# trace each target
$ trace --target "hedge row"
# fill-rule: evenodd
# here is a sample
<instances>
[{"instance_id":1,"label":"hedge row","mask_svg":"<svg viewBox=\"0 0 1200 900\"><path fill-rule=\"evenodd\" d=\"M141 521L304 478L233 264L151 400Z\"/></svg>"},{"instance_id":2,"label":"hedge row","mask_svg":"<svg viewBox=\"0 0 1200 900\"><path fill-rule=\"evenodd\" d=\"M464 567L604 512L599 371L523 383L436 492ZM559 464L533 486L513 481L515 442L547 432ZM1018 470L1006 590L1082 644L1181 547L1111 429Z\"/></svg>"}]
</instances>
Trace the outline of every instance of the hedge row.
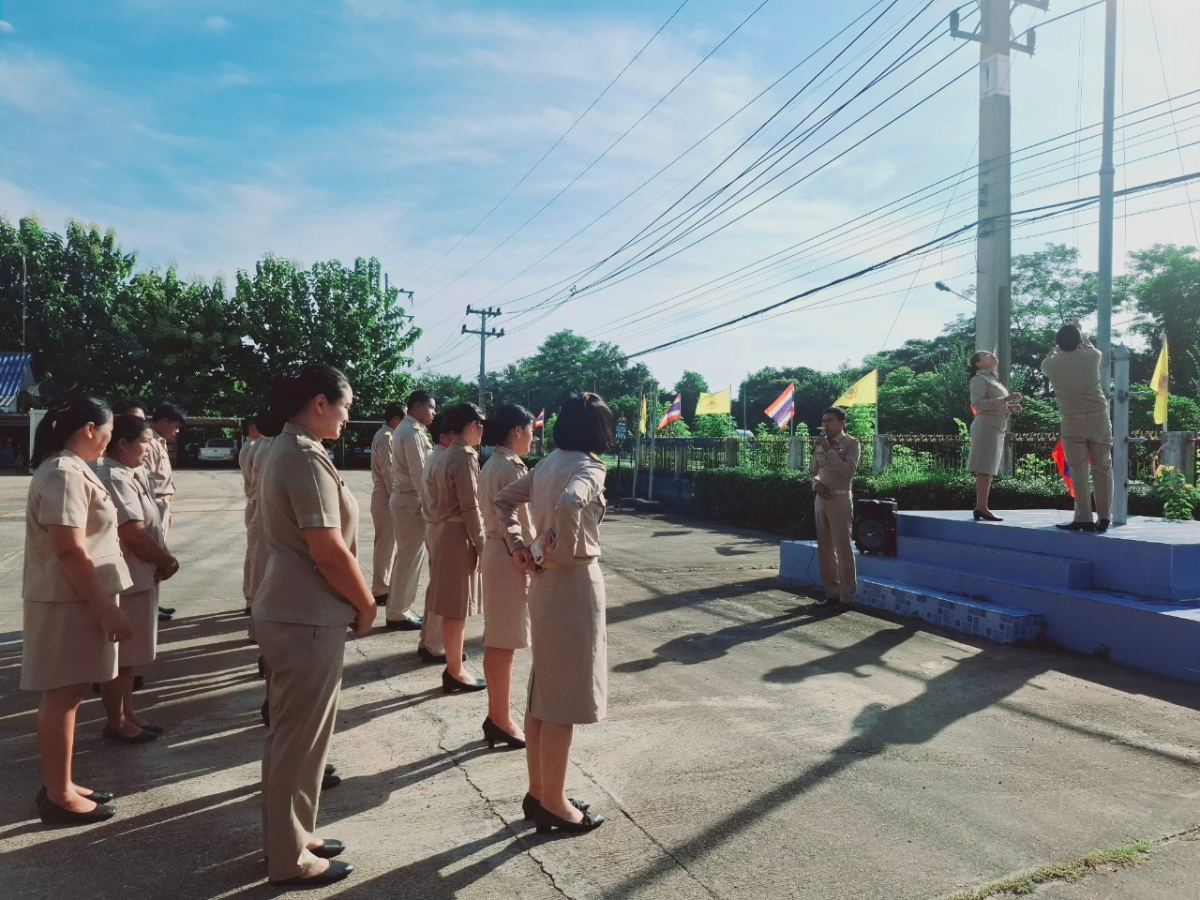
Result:
<instances>
[{"instance_id":1,"label":"hedge row","mask_svg":"<svg viewBox=\"0 0 1200 900\"><path fill-rule=\"evenodd\" d=\"M707 518L733 525L768 531L799 539L815 539L813 508L815 496L805 472L766 472L729 468L694 473L694 494ZM969 472L948 472L915 477L861 476L854 480L855 498L895 498L901 510L971 510L975 501L975 479ZM999 477L993 484L990 506L994 509L1072 509L1072 501L1063 485L1042 480ZM1162 516L1164 503L1147 488L1135 485L1129 492L1129 513L1135 515Z\"/></svg>"}]
</instances>

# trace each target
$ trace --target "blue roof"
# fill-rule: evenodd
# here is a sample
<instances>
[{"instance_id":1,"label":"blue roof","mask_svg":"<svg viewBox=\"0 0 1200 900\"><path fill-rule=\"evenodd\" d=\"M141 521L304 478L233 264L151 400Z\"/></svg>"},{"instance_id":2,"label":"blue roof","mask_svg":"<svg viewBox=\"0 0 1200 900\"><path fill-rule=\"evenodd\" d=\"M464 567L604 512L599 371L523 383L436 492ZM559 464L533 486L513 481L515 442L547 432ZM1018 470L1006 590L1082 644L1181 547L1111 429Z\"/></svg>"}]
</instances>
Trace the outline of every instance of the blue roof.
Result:
<instances>
[{"instance_id":1,"label":"blue roof","mask_svg":"<svg viewBox=\"0 0 1200 900\"><path fill-rule=\"evenodd\" d=\"M31 354L12 352L0 352L0 410L16 409L17 394L22 390L26 369L31 363Z\"/></svg>"}]
</instances>

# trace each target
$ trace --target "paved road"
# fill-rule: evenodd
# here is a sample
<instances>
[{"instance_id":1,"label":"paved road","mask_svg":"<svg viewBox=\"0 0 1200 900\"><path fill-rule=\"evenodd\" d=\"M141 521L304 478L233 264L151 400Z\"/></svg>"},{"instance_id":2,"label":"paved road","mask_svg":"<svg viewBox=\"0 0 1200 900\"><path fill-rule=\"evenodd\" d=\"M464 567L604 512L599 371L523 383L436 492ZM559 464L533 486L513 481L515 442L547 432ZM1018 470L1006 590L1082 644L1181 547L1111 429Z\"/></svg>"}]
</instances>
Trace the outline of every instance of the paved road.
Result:
<instances>
[{"instance_id":1,"label":"paved road","mask_svg":"<svg viewBox=\"0 0 1200 900\"><path fill-rule=\"evenodd\" d=\"M413 634L378 631L350 642L334 758L347 780L322 798L321 833L348 841L357 871L336 895L346 898L782 898L932 900L1049 862L1183 831L1198 824L1200 729L1195 687L1051 651L997 648L858 613L823 620L808 615L808 601L776 578L777 540L759 533L723 531L695 521L616 513L604 525L611 668L609 720L577 731L570 794L588 799L610 821L588 837L543 839L518 817L524 787L522 754L487 750L480 738L483 698L440 694L437 668L418 665ZM84 831L46 831L32 815L38 762L32 734L36 698L18 691L24 478L0 477L0 886L3 898L269 897L258 837L257 766L263 734L257 711L263 695L240 613L242 506L235 472L181 472L173 543L185 566L163 597L181 613L163 632L160 656L137 700L168 733L151 746L118 747L99 740L100 704L87 702L77 742L78 781L118 792L118 818ZM1153 882L1198 884L1200 853L1192 842L1162 854L1172 867L1096 878L1136 879L1113 897L1162 897ZM346 475L366 511L369 484L364 472ZM369 565L370 517L365 517L360 556ZM478 654L481 622L472 620L467 645ZM528 654L518 654L518 684L527 673Z\"/></svg>"}]
</instances>

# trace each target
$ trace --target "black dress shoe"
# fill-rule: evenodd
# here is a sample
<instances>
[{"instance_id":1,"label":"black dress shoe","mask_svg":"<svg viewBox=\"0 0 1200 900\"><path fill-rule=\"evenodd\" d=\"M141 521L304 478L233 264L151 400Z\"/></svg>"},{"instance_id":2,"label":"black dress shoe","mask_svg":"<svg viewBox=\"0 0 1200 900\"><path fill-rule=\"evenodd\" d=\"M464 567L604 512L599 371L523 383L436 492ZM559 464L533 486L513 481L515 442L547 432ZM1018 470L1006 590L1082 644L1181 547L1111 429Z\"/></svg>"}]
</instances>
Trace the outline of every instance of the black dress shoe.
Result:
<instances>
[{"instance_id":1,"label":"black dress shoe","mask_svg":"<svg viewBox=\"0 0 1200 900\"><path fill-rule=\"evenodd\" d=\"M1110 520L1106 519L1099 519L1095 526L1094 530L1098 533L1106 533L1110 525Z\"/></svg>"},{"instance_id":2,"label":"black dress shoe","mask_svg":"<svg viewBox=\"0 0 1200 900\"><path fill-rule=\"evenodd\" d=\"M409 618L408 617L398 620L385 620L385 626L388 630L411 631L419 631L422 626L422 620L418 618Z\"/></svg>"},{"instance_id":3,"label":"black dress shoe","mask_svg":"<svg viewBox=\"0 0 1200 900\"><path fill-rule=\"evenodd\" d=\"M1092 532L1096 531L1096 526L1091 522L1083 522L1073 521L1069 523L1058 523L1054 526L1058 529L1066 531L1085 532Z\"/></svg>"},{"instance_id":4,"label":"black dress shoe","mask_svg":"<svg viewBox=\"0 0 1200 900\"><path fill-rule=\"evenodd\" d=\"M352 864L336 860L329 863L329 868L320 874L308 877L299 876L287 879L268 881L272 886L288 888L304 888L321 886L335 883L345 879L355 868Z\"/></svg>"},{"instance_id":5,"label":"black dress shoe","mask_svg":"<svg viewBox=\"0 0 1200 900\"><path fill-rule=\"evenodd\" d=\"M446 664L446 657L444 653L440 655L435 654L423 647L419 647L417 651L417 655L422 662L429 664ZM466 658L464 653L464 659Z\"/></svg>"},{"instance_id":6,"label":"black dress shoe","mask_svg":"<svg viewBox=\"0 0 1200 900\"><path fill-rule=\"evenodd\" d=\"M333 775L337 771L337 767L333 764L326 764L324 768L324 775Z\"/></svg>"},{"instance_id":7,"label":"black dress shoe","mask_svg":"<svg viewBox=\"0 0 1200 900\"><path fill-rule=\"evenodd\" d=\"M490 749L494 749L495 743L499 741L514 749L521 749L526 747L526 741L506 732L493 722L488 715L484 721L482 727L484 738L487 742Z\"/></svg>"},{"instance_id":8,"label":"black dress shoe","mask_svg":"<svg viewBox=\"0 0 1200 900\"><path fill-rule=\"evenodd\" d=\"M523 818L527 819L533 819L536 810L541 807L540 801L527 792L522 801ZM582 812L586 812L590 807L589 803L572 798L568 798L571 804Z\"/></svg>"},{"instance_id":9,"label":"black dress shoe","mask_svg":"<svg viewBox=\"0 0 1200 900\"><path fill-rule=\"evenodd\" d=\"M168 613L161 609L158 609L158 617L159 621L170 621L172 618L172 614Z\"/></svg>"},{"instance_id":10,"label":"black dress shoe","mask_svg":"<svg viewBox=\"0 0 1200 900\"><path fill-rule=\"evenodd\" d=\"M383 594L381 595L375 595L374 598L377 607L381 607L386 606L388 599L388 594Z\"/></svg>"},{"instance_id":11,"label":"black dress shoe","mask_svg":"<svg viewBox=\"0 0 1200 900\"><path fill-rule=\"evenodd\" d=\"M106 725L102 731L102 737L115 742L129 744L142 744L154 741L160 736L156 733L143 728L138 735L133 736L126 736L119 731Z\"/></svg>"},{"instance_id":12,"label":"black dress shoe","mask_svg":"<svg viewBox=\"0 0 1200 900\"><path fill-rule=\"evenodd\" d=\"M321 846L309 851L319 858L328 859L332 859L338 856L345 851L346 846L341 840L325 839Z\"/></svg>"},{"instance_id":13,"label":"black dress shoe","mask_svg":"<svg viewBox=\"0 0 1200 900\"><path fill-rule=\"evenodd\" d=\"M101 791L93 791L87 794L80 795L99 804L103 804L111 802L114 798L114 794L107 791L99 790ZM47 797L47 789L43 784L35 797L35 803L40 803Z\"/></svg>"},{"instance_id":14,"label":"black dress shoe","mask_svg":"<svg viewBox=\"0 0 1200 900\"><path fill-rule=\"evenodd\" d=\"M104 803L98 804L91 812L76 812L60 807L46 796L44 787L35 800L42 823L57 825L82 825L105 821L113 817L116 812L115 808Z\"/></svg>"},{"instance_id":15,"label":"black dress shoe","mask_svg":"<svg viewBox=\"0 0 1200 900\"><path fill-rule=\"evenodd\" d=\"M157 735L162 735L165 731L164 726L153 724L143 724L142 727L145 731L151 732Z\"/></svg>"},{"instance_id":16,"label":"black dress shoe","mask_svg":"<svg viewBox=\"0 0 1200 900\"><path fill-rule=\"evenodd\" d=\"M1004 520L990 512L984 512L976 508L972 510L974 521L981 521L1000 522Z\"/></svg>"},{"instance_id":17,"label":"black dress shoe","mask_svg":"<svg viewBox=\"0 0 1200 900\"><path fill-rule=\"evenodd\" d=\"M444 670L442 674L442 686L444 694L450 694L460 692L475 692L485 690L487 686L485 679L476 678L473 682L463 682L458 680L451 675L448 670Z\"/></svg>"},{"instance_id":18,"label":"black dress shoe","mask_svg":"<svg viewBox=\"0 0 1200 900\"><path fill-rule=\"evenodd\" d=\"M330 773L332 774L325 774L322 779L321 790L330 790L337 787L342 781L340 776Z\"/></svg>"},{"instance_id":19,"label":"black dress shoe","mask_svg":"<svg viewBox=\"0 0 1200 900\"><path fill-rule=\"evenodd\" d=\"M537 833L542 834L550 833L555 828L567 833L586 833L598 827L605 821L604 817L590 812L584 813L580 822L574 822L563 819L551 813L539 804L533 815Z\"/></svg>"},{"instance_id":20,"label":"black dress shoe","mask_svg":"<svg viewBox=\"0 0 1200 900\"><path fill-rule=\"evenodd\" d=\"M809 608L810 612L832 612L838 610L840 603L838 598L826 598L818 602L811 604Z\"/></svg>"},{"instance_id":21,"label":"black dress shoe","mask_svg":"<svg viewBox=\"0 0 1200 900\"><path fill-rule=\"evenodd\" d=\"M159 606L158 611L168 616L172 616L176 613L176 608L167 607Z\"/></svg>"}]
</instances>

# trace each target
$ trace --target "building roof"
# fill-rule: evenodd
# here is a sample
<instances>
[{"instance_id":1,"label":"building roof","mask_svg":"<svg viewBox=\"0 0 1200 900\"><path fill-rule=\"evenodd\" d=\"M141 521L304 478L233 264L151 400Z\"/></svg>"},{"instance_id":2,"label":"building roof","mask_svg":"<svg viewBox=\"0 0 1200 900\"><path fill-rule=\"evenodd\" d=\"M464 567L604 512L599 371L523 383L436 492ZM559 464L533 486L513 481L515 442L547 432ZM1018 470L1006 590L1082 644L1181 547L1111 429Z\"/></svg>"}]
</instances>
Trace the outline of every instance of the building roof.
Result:
<instances>
[{"instance_id":1,"label":"building roof","mask_svg":"<svg viewBox=\"0 0 1200 900\"><path fill-rule=\"evenodd\" d=\"M18 393L28 387L32 377L30 367L32 354L15 352L0 352L0 411L16 411Z\"/></svg>"}]
</instances>

